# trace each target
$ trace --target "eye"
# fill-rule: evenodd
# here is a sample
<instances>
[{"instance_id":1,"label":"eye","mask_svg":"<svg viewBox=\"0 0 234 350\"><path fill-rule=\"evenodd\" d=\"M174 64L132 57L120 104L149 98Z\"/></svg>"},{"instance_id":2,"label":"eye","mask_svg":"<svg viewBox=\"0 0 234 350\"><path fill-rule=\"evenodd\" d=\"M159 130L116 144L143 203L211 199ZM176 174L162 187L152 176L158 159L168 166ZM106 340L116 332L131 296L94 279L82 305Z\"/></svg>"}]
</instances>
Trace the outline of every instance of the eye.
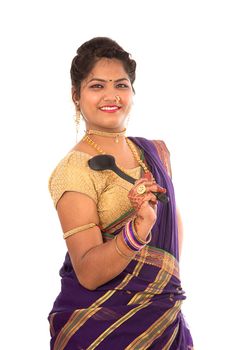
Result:
<instances>
[{"instance_id":1,"label":"eye","mask_svg":"<svg viewBox=\"0 0 234 350\"><path fill-rule=\"evenodd\" d=\"M124 83L120 83L116 85L116 87L122 89L126 89L130 87L126 84Z\"/></svg>"},{"instance_id":2,"label":"eye","mask_svg":"<svg viewBox=\"0 0 234 350\"><path fill-rule=\"evenodd\" d=\"M96 84L94 84L89 87L92 89L98 89L103 88L103 85L102 85L98 83Z\"/></svg>"}]
</instances>

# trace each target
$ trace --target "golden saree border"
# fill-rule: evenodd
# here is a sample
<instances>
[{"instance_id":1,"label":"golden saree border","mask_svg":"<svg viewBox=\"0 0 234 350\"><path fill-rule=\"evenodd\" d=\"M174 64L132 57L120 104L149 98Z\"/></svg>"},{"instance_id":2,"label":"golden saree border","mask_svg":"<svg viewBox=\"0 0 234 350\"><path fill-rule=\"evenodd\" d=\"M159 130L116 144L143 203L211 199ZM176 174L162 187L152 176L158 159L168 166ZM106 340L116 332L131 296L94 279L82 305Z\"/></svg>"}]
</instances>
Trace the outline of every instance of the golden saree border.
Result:
<instances>
[{"instance_id":1,"label":"golden saree border","mask_svg":"<svg viewBox=\"0 0 234 350\"><path fill-rule=\"evenodd\" d=\"M170 338L167 343L162 349L163 350L170 350L170 348L178 332L179 327L179 323L175 328Z\"/></svg>"},{"instance_id":2,"label":"golden saree border","mask_svg":"<svg viewBox=\"0 0 234 350\"><path fill-rule=\"evenodd\" d=\"M94 349L107 337L116 329L126 321L128 320L138 312L144 308L148 307L151 303L151 302L145 304L139 305L133 309L131 310L113 324L96 339L87 349L88 350L92 350Z\"/></svg>"},{"instance_id":3,"label":"golden saree border","mask_svg":"<svg viewBox=\"0 0 234 350\"><path fill-rule=\"evenodd\" d=\"M148 349L151 344L164 333L165 330L174 322L177 317L178 313L180 312L181 308L182 301L180 300L175 303L173 307L168 310L158 319L144 332L139 335L134 341L125 348L125 350L137 350L135 349L143 350Z\"/></svg>"},{"instance_id":4,"label":"golden saree border","mask_svg":"<svg viewBox=\"0 0 234 350\"><path fill-rule=\"evenodd\" d=\"M50 331L52 338L55 334L54 324L53 321L54 323L54 318L57 313L52 313L51 315L50 313L49 320L50 327Z\"/></svg>"},{"instance_id":5,"label":"golden saree border","mask_svg":"<svg viewBox=\"0 0 234 350\"><path fill-rule=\"evenodd\" d=\"M161 294L166 286L169 282L171 278L172 274L166 271L163 265L167 265L167 260L166 258L163 262L161 270L158 273L154 281L148 284L147 288L146 289L135 294L133 298L129 301L128 305L135 304L140 304L148 302L157 294ZM173 265L171 265L171 272L173 271Z\"/></svg>"},{"instance_id":6,"label":"golden saree border","mask_svg":"<svg viewBox=\"0 0 234 350\"><path fill-rule=\"evenodd\" d=\"M157 267L164 270L169 274L174 276L179 279L180 278L179 269L179 264L175 257L171 254L159 248L156 248L149 245L146 245L144 249L141 250L141 252L137 253L133 259L131 260L135 260L139 262L143 260L144 258L144 263ZM109 240L114 239L114 235L107 233L102 233L104 241L108 241ZM145 254L142 254L142 251L144 251L146 250Z\"/></svg>"},{"instance_id":7,"label":"golden saree border","mask_svg":"<svg viewBox=\"0 0 234 350\"><path fill-rule=\"evenodd\" d=\"M132 274L127 274L125 277L115 289L107 291L104 295L93 303L89 308L76 310L72 313L70 317L66 323L62 328L59 333L55 341L54 345L53 350L64 350L64 349L68 342L71 338L84 323L91 317L98 312L101 308L100 306L107 300L115 293L119 290L121 290L130 282L133 277L138 275L140 271L144 264L144 255L141 262L140 260L137 265L136 265Z\"/></svg>"}]
</instances>

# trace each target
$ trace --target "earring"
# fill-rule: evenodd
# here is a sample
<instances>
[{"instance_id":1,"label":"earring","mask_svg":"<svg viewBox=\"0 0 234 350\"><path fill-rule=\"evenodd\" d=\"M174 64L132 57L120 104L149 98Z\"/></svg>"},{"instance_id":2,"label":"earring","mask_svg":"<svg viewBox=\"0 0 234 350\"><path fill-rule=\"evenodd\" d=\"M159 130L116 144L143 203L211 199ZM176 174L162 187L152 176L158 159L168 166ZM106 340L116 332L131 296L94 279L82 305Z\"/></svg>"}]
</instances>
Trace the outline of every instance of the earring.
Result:
<instances>
[{"instance_id":1,"label":"earring","mask_svg":"<svg viewBox=\"0 0 234 350\"><path fill-rule=\"evenodd\" d=\"M130 118L130 114L128 114L126 120L125 127L127 130L129 122Z\"/></svg>"},{"instance_id":2,"label":"earring","mask_svg":"<svg viewBox=\"0 0 234 350\"><path fill-rule=\"evenodd\" d=\"M80 122L81 116L80 117L79 102L77 101L75 102L76 106L76 111L74 119L75 120L76 134L76 144L78 141L78 134Z\"/></svg>"}]
</instances>

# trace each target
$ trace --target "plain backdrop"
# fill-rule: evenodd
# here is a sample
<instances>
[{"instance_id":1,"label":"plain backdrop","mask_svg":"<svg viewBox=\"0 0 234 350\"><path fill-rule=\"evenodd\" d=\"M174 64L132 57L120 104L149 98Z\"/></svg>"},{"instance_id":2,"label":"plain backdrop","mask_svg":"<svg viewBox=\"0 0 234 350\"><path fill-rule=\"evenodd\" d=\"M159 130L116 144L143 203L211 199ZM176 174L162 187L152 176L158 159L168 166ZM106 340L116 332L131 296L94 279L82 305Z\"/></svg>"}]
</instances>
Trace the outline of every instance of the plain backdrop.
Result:
<instances>
[{"instance_id":1,"label":"plain backdrop","mask_svg":"<svg viewBox=\"0 0 234 350\"><path fill-rule=\"evenodd\" d=\"M66 251L58 218L47 188L49 176L58 162L75 143L74 109L70 95L70 64L79 45L95 36L109 36L121 44L137 61L136 93L127 135L142 136L165 141L170 151L177 202L183 217L185 235L181 264L181 280L187 295L183 310L193 336L196 350L220 350L232 348L233 308L233 161L234 73L234 14L232 1L199 0L195 1L135 1L131 0L105 1L48 0L44 1L9 1L0 2L0 74L1 122L0 127L1 177L1 340L5 349L44 350L49 349L49 332L47 316L60 289L59 271ZM84 135L82 125L79 136Z\"/></svg>"}]
</instances>

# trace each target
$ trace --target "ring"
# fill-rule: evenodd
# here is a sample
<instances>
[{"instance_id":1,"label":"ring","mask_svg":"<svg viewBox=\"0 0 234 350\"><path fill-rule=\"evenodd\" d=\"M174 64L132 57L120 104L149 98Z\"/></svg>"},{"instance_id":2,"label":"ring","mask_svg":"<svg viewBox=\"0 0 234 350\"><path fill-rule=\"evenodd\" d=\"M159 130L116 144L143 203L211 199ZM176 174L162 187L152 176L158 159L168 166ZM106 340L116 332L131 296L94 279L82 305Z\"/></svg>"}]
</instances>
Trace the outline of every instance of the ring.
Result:
<instances>
[{"instance_id":1,"label":"ring","mask_svg":"<svg viewBox=\"0 0 234 350\"><path fill-rule=\"evenodd\" d=\"M146 186L143 184L142 184L138 186L136 190L139 195L140 193L140 195L145 193L146 191Z\"/></svg>"}]
</instances>

